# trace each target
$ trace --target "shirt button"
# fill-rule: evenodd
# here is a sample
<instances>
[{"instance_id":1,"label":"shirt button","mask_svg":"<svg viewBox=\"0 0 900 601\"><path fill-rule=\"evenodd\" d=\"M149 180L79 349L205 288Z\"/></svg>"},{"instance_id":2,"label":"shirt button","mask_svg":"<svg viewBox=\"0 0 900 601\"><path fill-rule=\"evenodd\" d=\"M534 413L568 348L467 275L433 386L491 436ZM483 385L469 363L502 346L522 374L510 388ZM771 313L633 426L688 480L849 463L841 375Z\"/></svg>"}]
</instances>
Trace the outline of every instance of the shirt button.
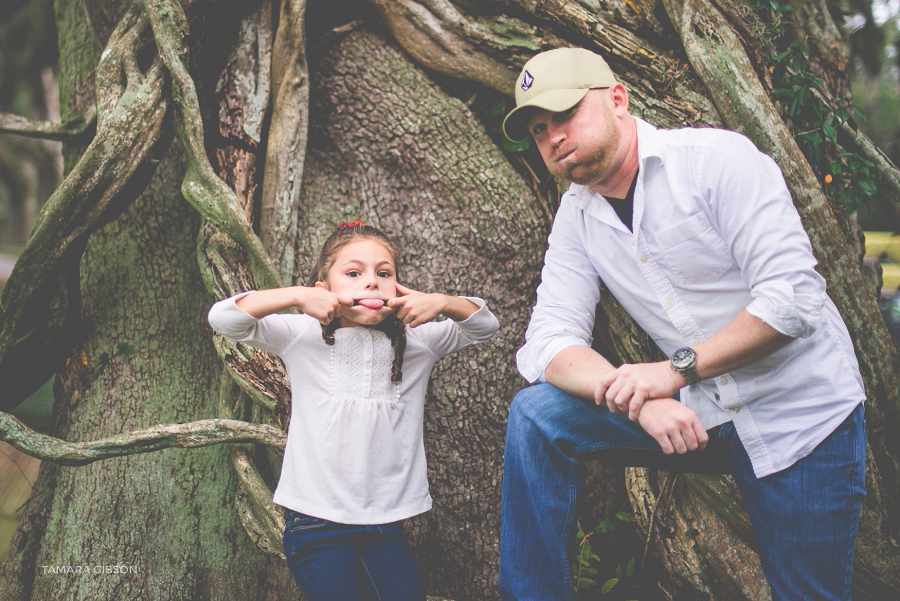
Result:
<instances>
[{"instance_id":1,"label":"shirt button","mask_svg":"<svg viewBox=\"0 0 900 601\"><path fill-rule=\"evenodd\" d=\"M674 303L674 298L672 297L668 297L665 302L667 306L672 306Z\"/></svg>"},{"instance_id":2,"label":"shirt button","mask_svg":"<svg viewBox=\"0 0 900 601\"><path fill-rule=\"evenodd\" d=\"M734 413L736 413L735 414L740 412L740 407L735 407L730 410Z\"/></svg>"},{"instance_id":3,"label":"shirt button","mask_svg":"<svg viewBox=\"0 0 900 601\"><path fill-rule=\"evenodd\" d=\"M694 346L698 344L702 341L700 339L695 337L691 339L691 346Z\"/></svg>"},{"instance_id":4,"label":"shirt button","mask_svg":"<svg viewBox=\"0 0 900 601\"><path fill-rule=\"evenodd\" d=\"M649 258L645 255L641 255L638 260L642 263L646 263L648 259Z\"/></svg>"},{"instance_id":5,"label":"shirt button","mask_svg":"<svg viewBox=\"0 0 900 601\"><path fill-rule=\"evenodd\" d=\"M718 379L719 384L726 385L724 384L728 384L729 381L728 377L724 376L723 376Z\"/></svg>"}]
</instances>

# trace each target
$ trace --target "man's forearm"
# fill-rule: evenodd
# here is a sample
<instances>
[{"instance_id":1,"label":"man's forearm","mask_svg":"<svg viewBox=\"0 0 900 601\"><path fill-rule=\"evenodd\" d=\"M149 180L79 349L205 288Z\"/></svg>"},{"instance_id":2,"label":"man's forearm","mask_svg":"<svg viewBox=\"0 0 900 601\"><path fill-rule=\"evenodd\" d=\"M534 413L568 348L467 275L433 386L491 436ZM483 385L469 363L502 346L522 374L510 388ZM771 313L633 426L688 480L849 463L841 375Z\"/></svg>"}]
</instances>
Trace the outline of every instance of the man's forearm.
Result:
<instances>
[{"instance_id":1,"label":"man's forearm","mask_svg":"<svg viewBox=\"0 0 900 601\"><path fill-rule=\"evenodd\" d=\"M709 438L695 412L670 398L652 400L648 404L651 408L643 413L640 425L660 446L665 454L683 453L704 448ZM608 361L591 348L583 346L572 346L564 349L555 355L545 370L545 379L550 383L568 393L588 400L594 400L598 379L601 374L612 372L614 368Z\"/></svg>"},{"instance_id":2,"label":"man's forearm","mask_svg":"<svg viewBox=\"0 0 900 601\"><path fill-rule=\"evenodd\" d=\"M600 375L611 371L615 368L601 355L588 346L571 346L564 349L555 355L546 368L544 376L547 382L568 393L581 398L593 399L597 381Z\"/></svg>"},{"instance_id":3,"label":"man's forearm","mask_svg":"<svg viewBox=\"0 0 900 601\"><path fill-rule=\"evenodd\" d=\"M701 380L708 380L728 372L742 368L771 354L789 343L792 338L779 332L761 320L743 310L716 334L693 346L696 353L696 373ZM687 384L684 377L673 369L668 360L654 363L628 364L600 378L595 394L597 404L605 402L612 412L626 414L633 420L637 420L645 400L670 397Z\"/></svg>"},{"instance_id":4,"label":"man's forearm","mask_svg":"<svg viewBox=\"0 0 900 601\"><path fill-rule=\"evenodd\" d=\"M743 310L721 330L709 338L692 347L697 355L697 374L701 380L710 379L725 373L736 370L751 364L773 353L788 344L793 338L779 332L758 318Z\"/></svg>"}]
</instances>

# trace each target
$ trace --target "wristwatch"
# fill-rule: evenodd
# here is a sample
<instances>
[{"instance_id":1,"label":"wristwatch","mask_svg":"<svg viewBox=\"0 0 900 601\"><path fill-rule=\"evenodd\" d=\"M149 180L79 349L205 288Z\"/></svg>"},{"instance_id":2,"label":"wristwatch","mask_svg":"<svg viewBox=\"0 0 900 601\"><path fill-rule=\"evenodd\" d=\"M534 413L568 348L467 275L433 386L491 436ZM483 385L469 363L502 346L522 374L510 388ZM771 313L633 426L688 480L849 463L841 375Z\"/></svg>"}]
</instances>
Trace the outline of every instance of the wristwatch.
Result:
<instances>
[{"instance_id":1,"label":"wristwatch","mask_svg":"<svg viewBox=\"0 0 900 601\"><path fill-rule=\"evenodd\" d=\"M697 384L700 380L696 371L696 362L697 356L695 352L692 348L686 347L675 351L671 358L671 365L674 370L683 376L688 385Z\"/></svg>"}]
</instances>

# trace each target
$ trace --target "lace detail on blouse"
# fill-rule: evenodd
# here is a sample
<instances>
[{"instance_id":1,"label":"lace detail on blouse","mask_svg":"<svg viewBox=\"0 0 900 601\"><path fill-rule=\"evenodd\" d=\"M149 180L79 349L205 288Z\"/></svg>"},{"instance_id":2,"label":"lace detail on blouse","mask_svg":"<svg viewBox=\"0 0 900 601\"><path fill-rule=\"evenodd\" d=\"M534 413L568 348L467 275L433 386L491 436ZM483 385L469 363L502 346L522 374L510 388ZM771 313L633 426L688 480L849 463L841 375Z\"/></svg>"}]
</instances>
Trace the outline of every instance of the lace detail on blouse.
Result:
<instances>
[{"instance_id":1,"label":"lace detail on blouse","mask_svg":"<svg viewBox=\"0 0 900 601\"><path fill-rule=\"evenodd\" d=\"M394 353L389 338L382 332L361 327L339 328L335 333L335 343L331 350L332 367L331 396L337 398L369 399L395 402L399 399L399 386L390 381Z\"/></svg>"}]
</instances>

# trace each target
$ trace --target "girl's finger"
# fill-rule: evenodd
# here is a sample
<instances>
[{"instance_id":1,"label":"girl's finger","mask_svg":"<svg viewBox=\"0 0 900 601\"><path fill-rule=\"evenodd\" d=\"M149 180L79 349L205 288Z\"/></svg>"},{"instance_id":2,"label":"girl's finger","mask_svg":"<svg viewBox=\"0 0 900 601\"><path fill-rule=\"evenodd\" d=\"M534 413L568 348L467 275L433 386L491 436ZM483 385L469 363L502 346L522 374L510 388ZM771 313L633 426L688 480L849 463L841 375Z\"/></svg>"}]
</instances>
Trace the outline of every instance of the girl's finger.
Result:
<instances>
[{"instance_id":1,"label":"girl's finger","mask_svg":"<svg viewBox=\"0 0 900 601\"><path fill-rule=\"evenodd\" d=\"M407 298L403 297L394 297L396 298L389 299L386 306L391 307L389 308L403 307L407 301Z\"/></svg>"},{"instance_id":2,"label":"girl's finger","mask_svg":"<svg viewBox=\"0 0 900 601\"><path fill-rule=\"evenodd\" d=\"M402 285L398 282L395 282L397 291L400 295L404 295L404 296L412 293L416 291Z\"/></svg>"}]
</instances>

